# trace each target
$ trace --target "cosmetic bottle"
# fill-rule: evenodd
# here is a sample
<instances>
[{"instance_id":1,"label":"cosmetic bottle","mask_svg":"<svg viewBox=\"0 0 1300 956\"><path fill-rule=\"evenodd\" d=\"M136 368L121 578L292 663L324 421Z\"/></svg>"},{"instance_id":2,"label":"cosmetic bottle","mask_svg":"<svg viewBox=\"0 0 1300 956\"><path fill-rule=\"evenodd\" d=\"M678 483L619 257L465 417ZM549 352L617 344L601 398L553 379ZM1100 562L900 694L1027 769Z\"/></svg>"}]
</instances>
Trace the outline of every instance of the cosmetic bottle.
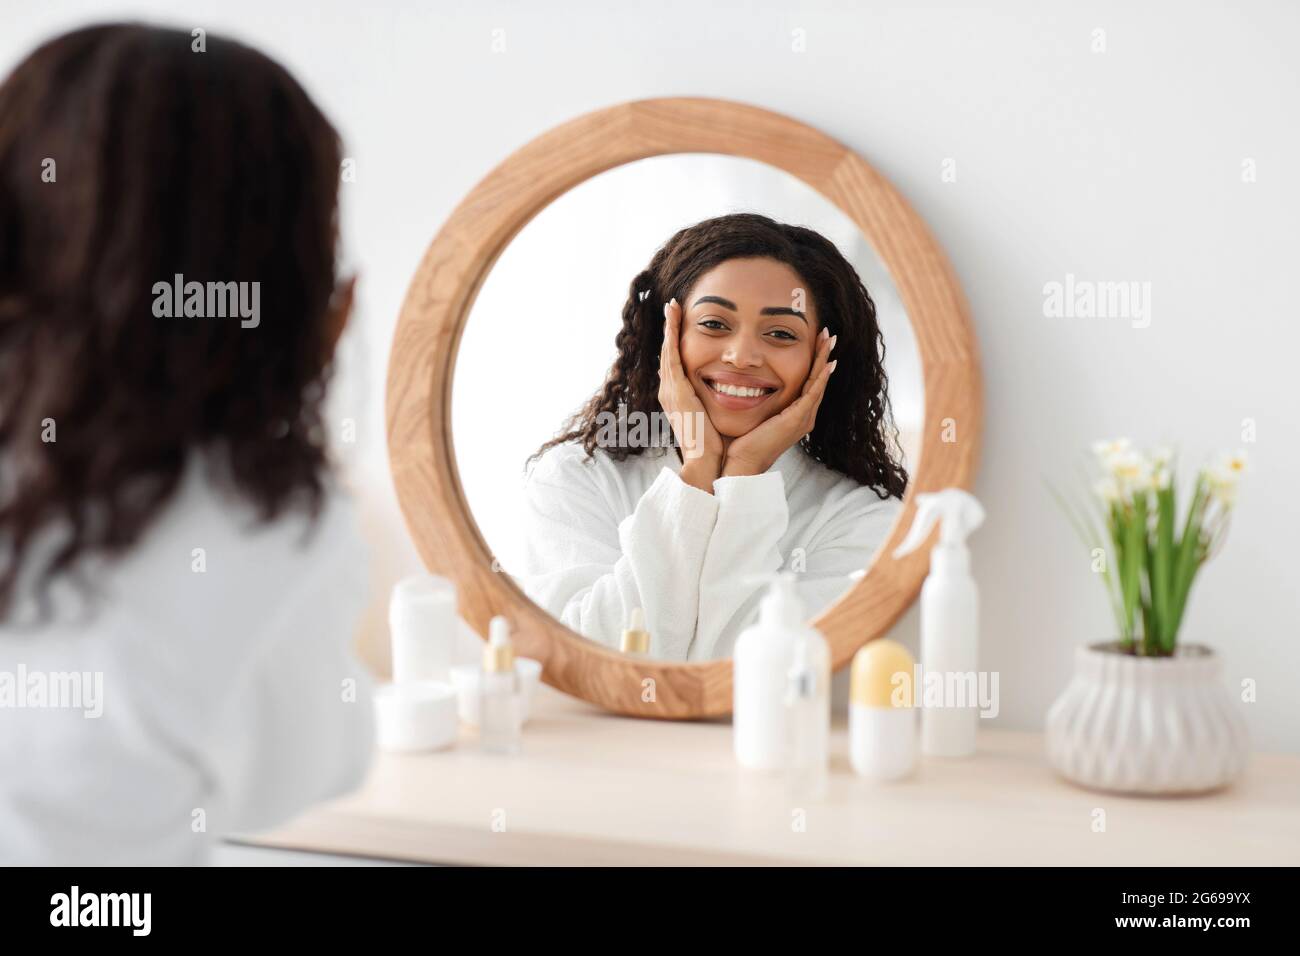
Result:
<instances>
[{"instance_id":1,"label":"cosmetic bottle","mask_svg":"<svg viewBox=\"0 0 1300 956\"><path fill-rule=\"evenodd\" d=\"M792 663L787 675L785 702L785 719L788 747L786 765L787 792L793 798L819 799L825 795L829 752L829 686L812 659L812 642L798 639L794 646Z\"/></svg>"},{"instance_id":2,"label":"cosmetic bottle","mask_svg":"<svg viewBox=\"0 0 1300 956\"><path fill-rule=\"evenodd\" d=\"M644 618L642 609L638 607L631 610L627 626L621 634L620 648L623 653L641 657L645 657L649 655L650 636L648 631L644 629Z\"/></svg>"},{"instance_id":3,"label":"cosmetic bottle","mask_svg":"<svg viewBox=\"0 0 1300 956\"><path fill-rule=\"evenodd\" d=\"M788 730L787 690L798 645L803 644L806 664L816 676L818 688L829 688L829 649L823 636L805 623L805 615L795 589L795 575L783 571L773 578L768 592L761 601L758 621L739 635L733 654L733 737L735 757L742 767L777 772L788 767L790 734ZM829 693L822 693L817 704L808 706L819 715L817 719L829 722Z\"/></svg>"},{"instance_id":4,"label":"cosmetic bottle","mask_svg":"<svg viewBox=\"0 0 1300 956\"><path fill-rule=\"evenodd\" d=\"M871 780L884 781L899 779L912 772L917 758L917 712L914 706L914 659L904 646L888 639L876 639L863 646L855 655L851 668L849 716L849 742L851 763L856 773Z\"/></svg>"},{"instance_id":5,"label":"cosmetic bottle","mask_svg":"<svg viewBox=\"0 0 1300 956\"><path fill-rule=\"evenodd\" d=\"M521 688L515 664L514 648L509 636L509 625L506 617L498 616L490 620L488 642L484 649L482 671L479 683L479 717L480 745L483 750L495 753L516 753L520 750L521 719Z\"/></svg>"},{"instance_id":6,"label":"cosmetic bottle","mask_svg":"<svg viewBox=\"0 0 1300 956\"><path fill-rule=\"evenodd\" d=\"M390 596L389 615L393 683L400 685L414 681L447 681L452 662L454 642L459 625L455 587L449 579L422 573L404 578L395 585Z\"/></svg>"},{"instance_id":7,"label":"cosmetic bottle","mask_svg":"<svg viewBox=\"0 0 1300 956\"><path fill-rule=\"evenodd\" d=\"M941 526L939 540L930 553L930 568L922 589L920 604L922 686L913 688L921 710L921 750L924 755L959 757L975 753L979 708L977 700L948 699L949 689L957 693L978 685L978 592L970 570L970 560L966 537L983 523L985 513L976 498L961 489L951 488L935 493L917 495L917 512L909 534L893 554L897 558L917 548L925 541L936 522Z\"/></svg>"}]
</instances>

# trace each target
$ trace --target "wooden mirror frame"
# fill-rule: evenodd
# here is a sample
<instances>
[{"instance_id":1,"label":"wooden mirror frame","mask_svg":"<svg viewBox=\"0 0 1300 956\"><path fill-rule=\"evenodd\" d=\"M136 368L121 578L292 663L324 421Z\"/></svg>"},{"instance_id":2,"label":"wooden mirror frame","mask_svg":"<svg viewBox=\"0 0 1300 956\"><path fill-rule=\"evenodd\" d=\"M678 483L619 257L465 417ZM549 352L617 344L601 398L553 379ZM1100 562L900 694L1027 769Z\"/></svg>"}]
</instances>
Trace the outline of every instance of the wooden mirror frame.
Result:
<instances>
[{"instance_id":1,"label":"wooden mirror frame","mask_svg":"<svg viewBox=\"0 0 1300 956\"><path fill-rule=\"evenodd\" d=\"M494 614L510 617L519 655L540 659L546 683L620 714L673 719L723 716L732 710L731 660L685 663L631 657L577 635L532 602L495 562L467 506L454 456L450 412L454 368L462 332L479 289L501 252L526 223L562 193L606 170L640 159L675 153L725 154L761 161L796 176L835 204L858 225L891 274L916 335L924 380L924 419L920 458L912 474L899 519L862 578L813 622L830 644L833 669L846 665L859 647L886 632L915 598L928 567L929 547L897 560L892 555L913 518L915 494L953 486L969 488L977 465L982 425L982 388L976 343L963 294L941 249L912 208L874 168L852 150L796 120L749 105L703 98L670 98L629 102L585 115L544 133L503 161L459 204L426 252L410 284L395 333L387 380L387 426L390 462L399 502L419 553L429 570L456 582L461 615L483 637Z\"/></svg>"}]
</instances>

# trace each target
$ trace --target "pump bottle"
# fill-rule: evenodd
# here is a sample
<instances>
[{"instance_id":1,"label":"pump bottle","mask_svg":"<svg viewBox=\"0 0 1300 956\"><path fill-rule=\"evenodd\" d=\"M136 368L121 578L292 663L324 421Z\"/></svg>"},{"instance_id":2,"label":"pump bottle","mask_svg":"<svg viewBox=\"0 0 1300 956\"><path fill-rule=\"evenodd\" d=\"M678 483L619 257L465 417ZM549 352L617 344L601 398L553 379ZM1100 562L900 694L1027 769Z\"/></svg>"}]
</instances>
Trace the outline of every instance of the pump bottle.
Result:
<instances>
[{"instance_id":1,"label":"pump bottle","mask_svg":"<svg viewBox=\"0 0 1300 956\"><path fill-rule=\"evenodd\" d=\"M795 588L795 576L789 572L777 573L760 605L758 621L738 637L733 656L733 728L735 756L741 766L758 770L789 771L792 740L799 739L805 748L802 760L827 760L823 739L829 725L829 648L823 636L808 625ZM791 691L792 668L796 668L794 695ZM805 722L801 728L791 727L796 720Z\"/></svg>"},{"instance_id":2,"label":"pump bottle","mask_svg":"<svg viewBox=\"0 0 1300 956\"><path fill-rule=\"evenodd\" d=\"M495 616L489 622L489 641L484 648L482 671L479 684L480 747L487 752L512 754L520 750L521 712L522 703L520 683L515 664L514 646L510 639L508 620L503 616Z\"/></svg>"}]
</instances>

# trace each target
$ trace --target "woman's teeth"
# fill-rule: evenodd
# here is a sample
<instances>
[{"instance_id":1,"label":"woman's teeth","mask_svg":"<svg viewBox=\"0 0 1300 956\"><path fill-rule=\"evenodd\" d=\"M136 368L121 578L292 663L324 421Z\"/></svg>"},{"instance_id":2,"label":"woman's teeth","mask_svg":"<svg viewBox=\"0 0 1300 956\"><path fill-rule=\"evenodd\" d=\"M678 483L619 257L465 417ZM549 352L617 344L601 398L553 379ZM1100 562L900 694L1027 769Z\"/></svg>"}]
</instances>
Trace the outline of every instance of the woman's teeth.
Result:
<instances>
[{"instance_id":1,"label":"woman's teeth","mask_svg":"<svg viewBox=\"0 0 1300 956\"><path fill-rule=\"evenodd\" d=\"M768 388L748 387L738 386L716 382L709 382L710 386L715 390L723 394L735 397L758 397L774 390Z\"/></svg>"}]
</instances>

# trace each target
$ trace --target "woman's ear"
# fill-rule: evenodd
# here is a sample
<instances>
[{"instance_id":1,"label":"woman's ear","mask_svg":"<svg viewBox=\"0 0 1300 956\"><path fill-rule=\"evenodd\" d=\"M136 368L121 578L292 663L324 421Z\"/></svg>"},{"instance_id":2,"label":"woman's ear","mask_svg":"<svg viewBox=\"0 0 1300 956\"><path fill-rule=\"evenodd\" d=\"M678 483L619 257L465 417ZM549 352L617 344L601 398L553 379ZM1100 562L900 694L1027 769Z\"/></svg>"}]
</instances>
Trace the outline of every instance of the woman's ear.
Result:
<instances>
[{"instance_id":1,"label":"woman's ear","mask_svg":"<svg viewBox=\"0 0 1300 956\"><path fill-rule=\"evenodd\" d=\"M355 275L347 280L338 284L331 298L326 317L326 360L331 359L350 318L353 304L356 279Z\"/></svg>"}]
</instances>

